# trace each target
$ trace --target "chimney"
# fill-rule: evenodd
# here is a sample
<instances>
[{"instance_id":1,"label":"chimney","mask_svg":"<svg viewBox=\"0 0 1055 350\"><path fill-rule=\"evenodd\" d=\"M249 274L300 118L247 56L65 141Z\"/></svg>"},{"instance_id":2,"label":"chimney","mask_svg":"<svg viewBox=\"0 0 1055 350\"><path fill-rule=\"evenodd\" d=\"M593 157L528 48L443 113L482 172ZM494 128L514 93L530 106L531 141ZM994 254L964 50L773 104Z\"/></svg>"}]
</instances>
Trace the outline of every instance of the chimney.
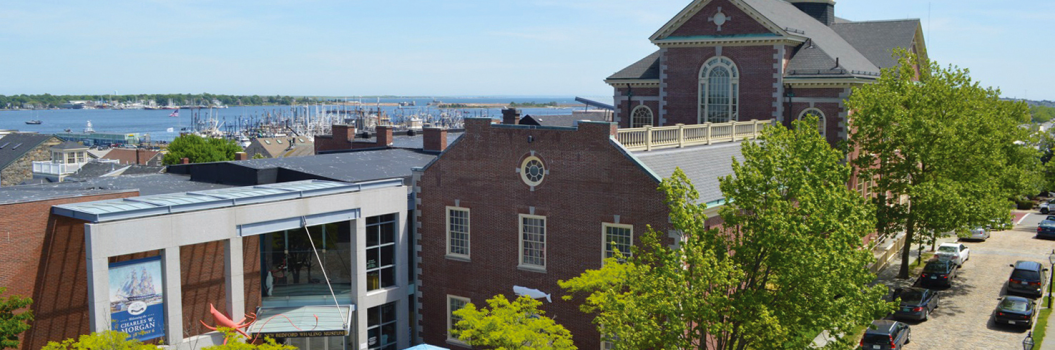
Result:
<instances>
[{"instance_id":1,"label":"chimney","mask_svg":"<svg viewBox=\"0 0 1055 350\"><path fill-rule=\"evenodd\" d=\"M248 160L248 154L245 152L236 152L235 155L235 159L233 160L239 161L244 160Z\"/></svg>"},{"instance_id":2,"label":"chimney","mask_svg":"<svg viewBox=\"0 0 1055 350\"><path fill-rule=\"evenodd\" d=\"M427 152L443 152L447 146L447 130L442 128L423 128L423 150Z\"/></svg>"},{"instance_id":3,"label":"chimney","mask_svg":"<svg viewBox=\"0 0 1055 350\"><path fill-rule=\"evenodd\" d=\"M834 10L835 0L786 0L790 3L803 12L828 26L832 25L835 19Z\"/></svg>"},{"instance_id":4,"label":"chimney","mask_svg":"<svg viewBox=\"0 0 1055 350\"><path fill-rule=\"evenodd\" d=\"M346 143L354 140L356 128L352 125L342 124L333 124L331 130L332 138L334 142Z\"/></svg>"},{"instance_id":5,"label":"chimney","mask_svg":"<svg viewBox=\"0 0 1055 350\"><path fill-rule=\"evenodd\" d=\"M190 162L189 158L183 158L180 160L180 164L190 164Z\"/></svg>"},{"instance_id":6,"label":"chimney","mask_svg":"<svg viewBox=\"0 0 1055 350\"><path fill-rule=\"evenodd\" d=\"M519 124L520 116L520 110L513 108L507 108L502 110L503 120L503 124L514 125Z\"/></svg>"},{"instance_id":7,"label":"chimney","mask_svg":"<svg viewBox=\"0 0 1055 350\"><path fill-rule=\"evenodd\" d=\"M376 134L376 145L379 147L387 147L392 144L393 136L392 126L378 126L375 128Z\"/></svg>"}]
</instances>

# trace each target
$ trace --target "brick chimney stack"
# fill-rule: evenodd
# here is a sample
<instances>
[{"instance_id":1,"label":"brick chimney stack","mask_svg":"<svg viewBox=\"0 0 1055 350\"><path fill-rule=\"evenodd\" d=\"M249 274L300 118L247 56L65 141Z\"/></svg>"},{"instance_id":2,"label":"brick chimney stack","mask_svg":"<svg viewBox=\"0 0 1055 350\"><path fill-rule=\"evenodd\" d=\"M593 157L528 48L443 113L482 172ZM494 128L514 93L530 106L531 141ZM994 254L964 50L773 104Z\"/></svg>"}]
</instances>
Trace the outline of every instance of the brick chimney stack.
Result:
<instances>
[{"instance_id":1,"label":"brick chimney stack","mask_svg":"<svg viewBox=\"0 0 1055 350\"><path fill-rule=\"evenodd\" d=\"M377 147L387 147L392 144L393 136L393 131L391 126L378 126L375 128L376 132L376 143Z\"/></svg>"},{"instance_id":2,"label":"brick chimney stack","mask_svg":"<svg viewBox=\"0 0 1055 350\"><path fill-rule=\"evenodd\" d=\"M514 125L518 125L520 120L520 115L521 113L519 109L513 108L507 108L502 110L503 120L503 124Z\"/></svg>"},{"instance_id":3,"label":"brick chimney stack","mask_svg":"<svg viewBox=\"0 0 1055 350\"><path fill-rule=\"evenodd\" d=\"M239 161L244 160L248 160L248 154L245 152L236 152L235 155L235 159L233 160Z\"/></svg>"},{"instance_id":4,"label":"brick chimney stack","mask_svg":"<svg viewBox=\"0 0 1055 350\"><path fill-rule=\"evenodd\" d=\"M180 162L180 164L190 164L190 162L189 158L182 158Z\"/></svg>"},{"instance_id":5,"label":"brick chimney stack","mask_svg":"<svg viewBox=\"0 0 1055 350\"><path fill-rule=\"evenodd\" d=\"M435 153L443 152L447 146L447 130L442 128L423 128L423 150L427 152L437 152Z\"/></svg>"},{"instance_id":6,"label":"brick chimney stack","mask_svg":"<svg viewBox=\"0 0 1055 350\"><path fill-rule=\"evenodd\" d=\"M334 124L331 128L331 132L334 142L346 143L354 140L356 130L353 125L339 124Z\"/></svg>"}]
</instances>

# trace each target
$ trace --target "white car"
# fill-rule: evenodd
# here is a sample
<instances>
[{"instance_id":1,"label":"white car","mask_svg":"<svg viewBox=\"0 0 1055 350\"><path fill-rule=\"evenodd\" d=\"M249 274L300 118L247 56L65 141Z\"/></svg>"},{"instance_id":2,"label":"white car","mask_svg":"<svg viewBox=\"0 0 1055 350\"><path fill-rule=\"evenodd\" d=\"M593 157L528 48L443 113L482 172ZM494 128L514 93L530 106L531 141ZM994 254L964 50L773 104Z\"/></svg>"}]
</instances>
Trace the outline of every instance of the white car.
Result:
<instances>
[{"instance_id":1,"label":"white car","mask_svg":"<svg viewBox=\"0 0 1055 350\"><path fill-rule=\"evenodd\" d=\"M956 263L958 266L962 266L964 262L968 260L970 255L970 249L961 243L944 243L939 246L935 255L936 258L944 260L949 260Z\"/></svg>"},{"instance_id":2,"label":"white car","mask_svg":"<svg viewBox=\"0 0 1055 350\"><path fill-rule=\"evenodd\" d=\"M1048 214L1050 210L1051 205L1051 201L1047 201L1045 202L1041 202L1039 205L1039 209L1040 213L1044 214Z\"/></svg>"}]
</instances>

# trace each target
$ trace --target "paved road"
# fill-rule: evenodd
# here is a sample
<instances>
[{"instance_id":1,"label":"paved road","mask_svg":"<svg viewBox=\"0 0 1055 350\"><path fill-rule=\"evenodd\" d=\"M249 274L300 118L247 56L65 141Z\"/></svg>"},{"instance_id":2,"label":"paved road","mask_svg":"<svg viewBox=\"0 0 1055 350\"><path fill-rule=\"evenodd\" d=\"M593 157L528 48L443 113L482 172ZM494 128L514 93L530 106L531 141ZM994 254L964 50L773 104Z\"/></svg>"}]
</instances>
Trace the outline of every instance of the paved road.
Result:
<instances>
[{"instance_id":1,"label":"paved road","mask_svg":"<svg viewBox=\"0 0 1055 350\"><path fill-rule=\"evenodd\" d=\"M906 350L923 349L1022 349L1021 343L1028 330L994 324L991 314L1000 296L1004 294L1005 284L1012 268L1008 266L1018 260L1031 260L1041 262L1047 267L1048 254L1055 248L1055 241L1034 239L1037 224L1042 218L1037 212L1026 216L1013 230L993 232L991 238L985 242L964 242L971 250L971 257L964 265L952 287L940 292L941 300L939 308L930 315L930 320L918 323L909 322L912 329L911 343L906 346Z\"/></svg>"}]
</instances>

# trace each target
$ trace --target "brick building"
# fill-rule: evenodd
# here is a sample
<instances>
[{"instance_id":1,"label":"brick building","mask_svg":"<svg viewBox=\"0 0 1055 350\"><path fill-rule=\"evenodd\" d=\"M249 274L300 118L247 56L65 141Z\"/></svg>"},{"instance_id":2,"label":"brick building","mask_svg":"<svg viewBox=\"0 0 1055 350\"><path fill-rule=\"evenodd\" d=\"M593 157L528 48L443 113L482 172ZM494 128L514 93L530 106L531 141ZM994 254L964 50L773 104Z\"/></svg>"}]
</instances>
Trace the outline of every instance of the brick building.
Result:
<instances>
[{"instance_id":1,"label":"brick building","mask_svg":"<svg viewBox=\"0 0 1055 350\"><path fill-rule=\"evenodd\" d=\"M661 126L773 119L787 125L806 114L814 114L821 119L820 131L834 144L847 137L846 122L848 112L843 103L853 87L876 81L881 69L897 64L891 53L897 48L904 48L924 59L927 54L919 19L855 22L835 16L835 0L694 0L648 39L659 48L655 52L605 79L614 89L615 118L621 127Z\"/></svg>"},{"instance_id":2,"label":"brick building","mask_svg":"<svg viewBox=\"0 0 1055 350\"><path fill-rule=\"evenodd\" d=\"M491 119L466 119L466 133L433 162L415 173L418 250L418 287L421 337L428 344L459 348L465 346L448 336L450 313L470 301L479 306L498 293L515 299L513 286L535 289L551 295L551 301L543 301L543 310L571 331L578 348L598 349L602 338L591 321L593 317L578 310L579 302L563 301L557 281L570 279L589 269L601 268L603 258L615 248L626 253L648 226L668 234L668 244L675 244L678 236L670 232L664 194L656 190L662 178L669 177L679 165L698 187L701 203L708 204L709 225L719 224L716 209L724 203L717 179L731 173L731 159L740 158L740 144L731 138L680 148L633 152L617 140L618 131L614 123L584 121L573 127L550 127L529 125L491 124Z\"/></svg>"}]
</instances>

